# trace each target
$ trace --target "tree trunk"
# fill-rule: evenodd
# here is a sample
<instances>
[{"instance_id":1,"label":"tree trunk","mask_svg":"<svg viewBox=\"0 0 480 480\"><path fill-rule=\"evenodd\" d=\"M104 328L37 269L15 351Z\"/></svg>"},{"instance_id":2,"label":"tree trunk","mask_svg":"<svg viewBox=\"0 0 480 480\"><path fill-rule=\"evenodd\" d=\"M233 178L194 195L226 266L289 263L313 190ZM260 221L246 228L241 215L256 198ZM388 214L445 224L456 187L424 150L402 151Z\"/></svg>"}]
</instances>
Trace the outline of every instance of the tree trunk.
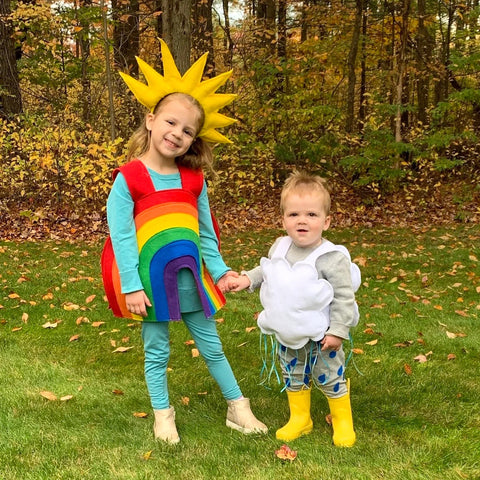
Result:
<instances>
[{"instance_id":1,"label":"tree trunk","mask_svg":"<svg viewBox=\"0 0 480 480\"><path fill-rule=\"evenodd\" d=\"M192 0L162 0L162 22L163 38L168 45L179 71L182 75L187 71L190 66L191 34L191 22Z\"/></svg>"},{"instance_id":2,"label":"tree trunk","mask_svg":"<svg viewBox=\"0 0 480 480\"><path fill-rule=\"evenodd\" d=\"M206 77L211 77L215 75L214 49L213 40L213 32L212 9L213 0L193 0L192 19L192 37L193 43L192 47L193 58L197 58L206 52L208 52L207 62L204 73Z\"/></svg>"},{"instance_id":3,"label":"tree trunk","mask_svg":"<svg viewBox=\"0 0 480 480\"><path fill-rule=\"evenodd\" d=\"M275 0L258 0L256 11L256 17L257 31L256 29L257 44L259 49L264 51L273 56L275 53L275 41L276 43L275 34L275 23L276 9Z\"/></svg>"},{"instance_id":4,"label":"tree trunk","mask_svg":"<svg viewBox=\"0 0 480 480\"><path fill-rule=\"evenodd\" d=\"M16 61L15 46L13 39L13 29L7 19L11 12L10 7L10 0L0 0L0 96L0 115L6 119L14 115L22 113L22 98L19 83L19 79Z\"/></svg>"},{"instance_id":5,"label":"tree trunk","mask_svg":"<svg viewBox=\"0 0 480 480\"><path fill-rule=\"evenodd\" d=\"M368 16L366 11L364 10L363 14L362 23L361 58L361 66L360 89L360 96L358 119L358 126L359 130L363 131L366 119L367 113L366 77L366 44L368 21Z\"/></svg>"},{"instance_id":6,"label":"tree trunk","mask_svg":"<svg viewBox=\"0 0 480 480\"><path fill-rule=\"evenodd\" d=\"M406 66L407 60L406 56L407 52L408 32L410 5L411 0L402 0L401 11L400 42L397 64L396 100L397 110L396 108L395 123L395 142L402 142L402 118L403 94Z\"/></svg>"},{"instance_id":7,"label":"tree trunk","mask_svg":"<svg viewBox=\"0 0 480 480\"><path fill-rule=\"evenodd\" d=\"M356 7L354 25L351 43L347 62L348 74L347 104L346 125L346 131L352 134L354 123L355 88L356 86L356 64L360 34L362 24L363 8L363 0L356 0Z\"/></svg>"},{"instance_id":8,"label":"tree trunk","mask_svg":"<svg viewBox=\"0 0 480 480\"><path fill-rule=\"evenodd\" d=\"M89 66L90 50L90 23L88 19L89 16L84 13L92 7L92 0L82 0L79 11L77 11L79 15L79 22L81 29L78 35L79 49L79 55L81 59L81 74L82 96L81 100L82 108L82 119L85 123L89 123L91 120L91 106L92 102L91 85L88 64Z\"/></svg>"},{"instance_id":9,"label":"tree trunk","mask_svg":"<svg viewBox=\"0 0 480 480\"><path fill-rule=\"evenodd\" d=\"M126 2L119 0L112 0L112 12L114 23L113 35L114 57L114 63L117 68L123 71L127 71L134 76L138 76L138 66L135 58L139 53L140 36L139 29L139 20L138 16L139 10L139 4L138 0L133 0Z\"/></svg>"},{"instance_id":10,"label":"tree trunk","mask_svg":"<svg viewBox=\"0 0 480 480\"><path fill-rule=\"evenodd\" d=\"M223 0L224 26L224 32L225 30L224 40L226 43L224 45L226 53L225 54L225 65L232 69L233 64L233 56L234 44L231 35L229 13L229 9L228 0Z\"/></svg>"},{"instance_id":11,"label":"tree trunk","mask_svg":"<svg viewBox=\"0 0 480 480\"><path fill-rule=\"evenodd\" d=\"M418 30L416 38L416 52L417 76L418 120L422 125L427 125L427 115L430 79L431 52L434 49L430 49L431 43L429 40L429 32L425 25L426 11L426 0L418 0L417 4L418 20Z\"/></svg>"}]
</instances>

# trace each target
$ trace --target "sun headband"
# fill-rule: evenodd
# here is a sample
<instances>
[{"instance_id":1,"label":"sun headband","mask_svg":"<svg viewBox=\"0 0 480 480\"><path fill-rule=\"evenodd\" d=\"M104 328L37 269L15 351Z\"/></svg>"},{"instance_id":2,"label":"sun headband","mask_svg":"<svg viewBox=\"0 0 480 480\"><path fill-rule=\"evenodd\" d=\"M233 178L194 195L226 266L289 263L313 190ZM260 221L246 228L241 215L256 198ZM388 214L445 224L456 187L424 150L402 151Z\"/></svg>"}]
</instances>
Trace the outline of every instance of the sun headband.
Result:
<instances>
[{"instance_id":1,"label":"sun headband","mask_svg":"<svg viewBox=\"0 0 480 480\"><path fill-rule=\"evenodd\" d=\"M124 73L119 72L123 79L138 101L145 106L152 112L162 98L172 93L182 93L187 94L196 99L203 108L205 116L204 124L198 136L208 142L217 143L233 143L215 129L230 125L237 120L218 113L218 110L231 103L235 98L236 94L219 94L214 92L225 83L232 74L233 70L228 71L215 77L202 81L203 74L208 54L203 54L188 70L183 76L179 73L172 55L166 43L160 39L164 75L159 74L156 70L138 57L135 58L148 84L143 83Z\"/></svg>"}]
</instances>

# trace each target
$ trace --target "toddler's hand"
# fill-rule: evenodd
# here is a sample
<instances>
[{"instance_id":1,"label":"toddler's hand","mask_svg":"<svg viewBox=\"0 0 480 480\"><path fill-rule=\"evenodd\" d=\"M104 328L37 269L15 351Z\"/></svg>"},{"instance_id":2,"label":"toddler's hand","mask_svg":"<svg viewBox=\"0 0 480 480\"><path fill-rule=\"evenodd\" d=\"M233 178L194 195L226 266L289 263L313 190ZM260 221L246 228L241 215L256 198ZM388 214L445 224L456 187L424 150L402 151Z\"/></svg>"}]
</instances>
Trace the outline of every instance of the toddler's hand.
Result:
<instances>
[{"instance_id":1,"label":"toddler's hand","mask_svg":"<svg viewBox=\"0 0 480 480\"><path fill-rule=\"evenodd\" d=\"M321 341L322 346L321 351L330 350L337 351L341 348L343 340L342 338L332 335L325 335L325 336Z\"/></svg>"},{"instance_id":2,"label":"toddler's hand","mask_svg":"<svg viewBox=\"0 0 480 480\"><path fill-rule=\"evenodd\" d=\"M217 283L218 288L219 288L222 293L227 293L231 291L231 286L235 284L235 280L239 275L237 272L233 271L228 271L221 277Z\"/></svg>"},{"instance_id":3,"label":"toddler's hand","mask_svg":"<svg viewBox=\"0 0 480 480\"><path fill-rule=\"evenodd\" d=\"M231 281L230 288L229 292L238 292L248 288L249 287L251 283L249 277L246 275L241 275Z\"/></svg>"}]
</instances>

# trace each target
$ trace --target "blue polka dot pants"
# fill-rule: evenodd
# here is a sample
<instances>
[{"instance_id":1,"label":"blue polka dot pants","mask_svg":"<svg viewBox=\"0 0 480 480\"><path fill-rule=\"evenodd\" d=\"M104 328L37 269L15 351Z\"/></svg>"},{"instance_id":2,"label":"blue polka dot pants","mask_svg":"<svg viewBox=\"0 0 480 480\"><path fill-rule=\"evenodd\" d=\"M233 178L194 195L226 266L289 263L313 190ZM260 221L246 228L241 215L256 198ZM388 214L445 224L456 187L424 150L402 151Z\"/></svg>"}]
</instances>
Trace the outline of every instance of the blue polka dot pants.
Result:
<instances>
[{"instance_id":1,"label":"blue polka dot pants","mask_svg":"<svg viewBox=\"0 0 480 480\"><path fill-rule=\"evenodd\" d=\"M345 365L345 355L342 347L339 351L327 350L322 352L320 342L309 341L305 346L300 349L291 349L282 345L278 345L278 356L282 370L284 380L287 390L292 391L298 391L310 386L312 382L329 398L340 398L347 394L347 390L346 381L344 377Z\"/></svg>"}]
</instances>

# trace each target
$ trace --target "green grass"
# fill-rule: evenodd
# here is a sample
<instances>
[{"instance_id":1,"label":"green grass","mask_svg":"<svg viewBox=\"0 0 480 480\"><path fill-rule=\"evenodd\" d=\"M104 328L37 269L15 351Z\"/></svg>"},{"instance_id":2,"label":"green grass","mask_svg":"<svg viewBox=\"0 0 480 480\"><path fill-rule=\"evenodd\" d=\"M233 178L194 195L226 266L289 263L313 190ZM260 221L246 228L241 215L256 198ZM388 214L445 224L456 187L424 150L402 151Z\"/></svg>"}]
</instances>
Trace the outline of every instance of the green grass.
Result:
<instances>
[{"instance_id":1,"label":"green grass","mask_svg":"<svg viewBox=\"0 0 480 480\"><path fill-rule=\"evenodd\" d=\"M318 390L313 393L312 410L315 426L313 433L288 444L299 453L296 461L284 463L274 456L281 443L275 439L275 431L289 418L286 397L278 385L260 386L261 359L258 330L247 332L260 308L257 294L232 294L218 317L224 320L218 327L227 354L245 395L250 397L255 414L271 428L267 436L244 436L225 427L226 404L200 358L192 358L188 332L181 323L171 324L172 348L169 377L171 400L176 409L181 443L175 447L153 441L152 415L143 375L143 355L139 327L111 316L104 301L99 271L100 244L36 243L0 242L0 476L1 480L106 479L306 479L387 480L480 479L480 412L479 408L480 310L479 227L456 226L451 228L332 230L327 238L346 245L362 267L363 285L357 295L362 317L353 334L356 353L348 366L357 442L351 450L332 447L330 427L326 424L327 402ZM270 231L223 239L224 257L234 269L251 268L265 253L278 232ZM51 401L39 395L43 390L54 393L59 400ZM118 346L134 347L125 353L111 353ZM424 354L428 361L421 363L414 358ZM147 419L134 416L138 412L148 413ZM58 325L54 328L42 328L48 322Z\"/></svg>"}]
</instances>

